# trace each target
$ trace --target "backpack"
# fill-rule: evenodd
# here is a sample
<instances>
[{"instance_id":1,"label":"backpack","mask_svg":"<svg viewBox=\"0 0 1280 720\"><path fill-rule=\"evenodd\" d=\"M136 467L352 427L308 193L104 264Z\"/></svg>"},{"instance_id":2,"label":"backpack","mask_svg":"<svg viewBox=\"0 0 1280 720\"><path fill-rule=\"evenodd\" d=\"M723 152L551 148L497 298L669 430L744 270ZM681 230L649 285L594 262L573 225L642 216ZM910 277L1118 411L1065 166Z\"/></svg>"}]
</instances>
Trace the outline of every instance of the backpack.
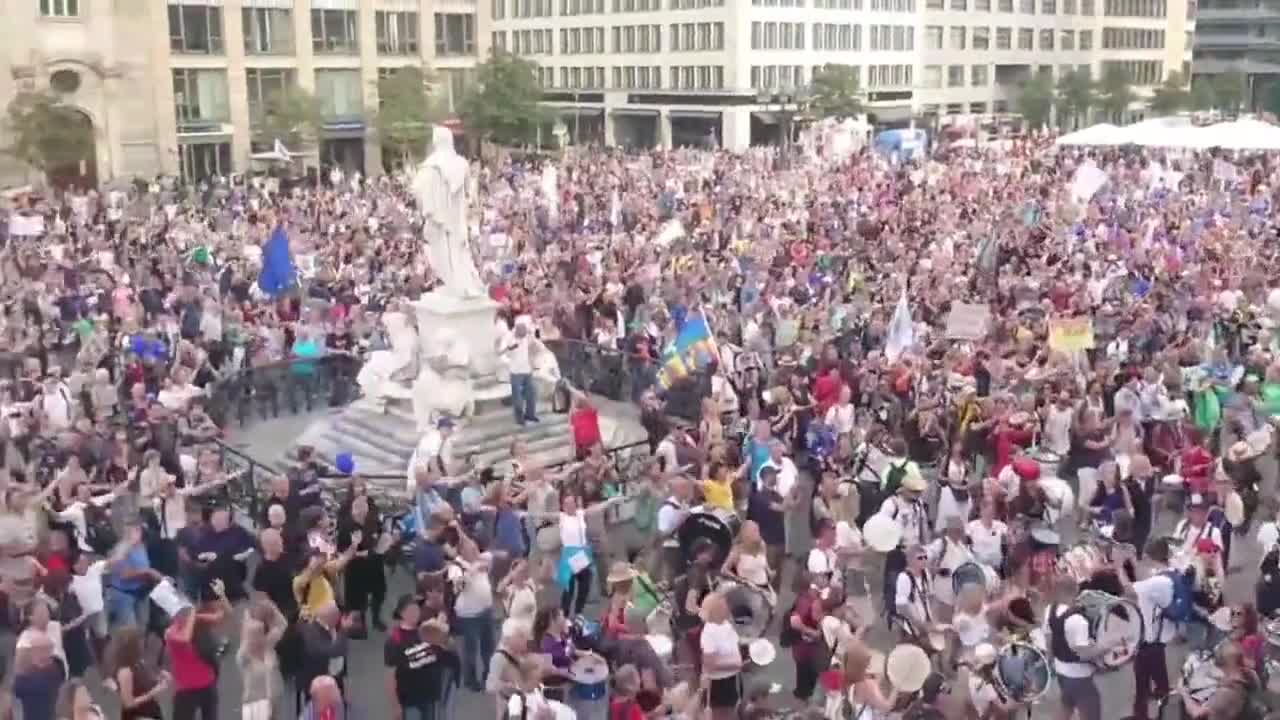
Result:
<instances>
[{"instance_id":1,"label":"backpack","mask_svg":"<svg viewBox=\"0 0 1280 720\"><path fill-rule=\"evenodd\" d=\"M1194 587L1191 579L1185 571L1171 570L1163 574L1170 579L1172 585L1172 595L1170 603L1165 607L1160 609L1159 617L1162 621L1167 619L1172 622L1179 623L1187 622L1192 616L1194 607Z\"/></svg>"},{"instance_id":2,"label":"backpack","mask_svg":"<svg viewBox=\"0 0 1280 720\"><path fill-rule=\"evenodd\" d=\"M884 483L882 489L882 497L889 497L895 495L907 473L907 469L910 462L909 460L904 460L900 463L891 463L888 470L885 475Z\"/></svg>"}]
</instances>

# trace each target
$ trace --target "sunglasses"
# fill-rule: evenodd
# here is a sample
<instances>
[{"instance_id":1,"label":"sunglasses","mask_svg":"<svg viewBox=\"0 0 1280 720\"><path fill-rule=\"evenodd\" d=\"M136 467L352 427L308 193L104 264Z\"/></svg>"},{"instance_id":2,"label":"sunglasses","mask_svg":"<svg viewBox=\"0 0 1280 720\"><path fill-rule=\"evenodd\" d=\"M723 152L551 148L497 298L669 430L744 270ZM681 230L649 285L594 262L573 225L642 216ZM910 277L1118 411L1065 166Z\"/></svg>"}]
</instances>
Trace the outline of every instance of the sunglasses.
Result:
<instances>
[{"instance_id":1,"label":"sunglasses","mask_svg":"<svg viewBox=\"0 0 1280 720\"><path fill-rule=\"evenodd\" d=\"M918 561L925 561L928 559L926 555L918 555L913 558Z\"/></svg>"}]
</instances>

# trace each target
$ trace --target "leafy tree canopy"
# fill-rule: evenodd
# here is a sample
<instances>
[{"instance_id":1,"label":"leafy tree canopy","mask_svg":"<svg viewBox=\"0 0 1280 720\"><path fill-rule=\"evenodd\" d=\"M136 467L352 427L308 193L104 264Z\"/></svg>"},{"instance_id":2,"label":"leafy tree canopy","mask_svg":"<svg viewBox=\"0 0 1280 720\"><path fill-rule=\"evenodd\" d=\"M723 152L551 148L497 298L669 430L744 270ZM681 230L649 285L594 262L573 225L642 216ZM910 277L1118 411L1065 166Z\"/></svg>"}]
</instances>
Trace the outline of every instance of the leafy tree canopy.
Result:
<instances>
[{"instance_id":1,"label":"leafy tree canopy","mask_svg":"<svg viewBox=\"0 0 1280 720\"><path fill-rule=\"evenodd\" d=\"M1058 81L1056 91L1056 105L1061 125L1069 125L1069 120L1078 119L1087 124L1089 111L1096 103L1094 92L1094 87L1088 72L1077 69L1062 75Z\"/></svg>"},{"instance_id":2,"label":"leafy tree canopy","mask_svg":"<svg viewBox=\"0 0 1280 720\"><path fill-rule=\"evenodd\" d=\"M538 75L538 67L535 63L499 50L477 68L476 87L461 103L461 115L464 125L493 141L504 144L517 144L533 140L539 127L551 119L551 113L540 104L542 90Z\"/></svg>"},{"instance_id":3,"label":"leafy tree canopy","mask_svg":"<svg viewBox=\"0 0 1280 720\"><path fill-rule=\"evenodd\" d=\"M1136 100L1136 95L1132 87L1129 75L1123 68L1117 65L1108 65L1105 69L1103 75L1098 84L1097 91L1099 99L1099 105L1109 120L1123 114L1132 104Z\"/></svg>"},{"instance_id":4,"label":"leafy tree canopy","mask_svg":"<svg viewBox=\"0 0 1280 720\"><path fill-rule=\"evenodd\" d=\"M1155 89L1149 101L1149 106L1153 111L1162 115L1171 115L1187 109L1191 106L1192 98L1187 81L1183 76L1181 72L1173 71L1162 85Z\"/></svg>"},{"instance_id":5,"label":"leafy tree canopy","mask_svg":"<svg viewBox=\"0 0 1280 720\"><path fill-rule=\"evenodd\" d=\"M259 125L261 135L271 140L279 139L292 150L317 136L323 124L323 106L320 100L303 88L295 86L273 94L265 101Z\"/></svg>"},{"instance_id":6,"label":"leafy tree canopy","mask_svg":"<svg viewBox=\"0 0 1280 720\"><path fill-rule=\"evenodd\" d=\"M813 74L810 89L810 109L816 117L843 119L861 114L864 110L862 95L858 78L852 66L837 64L825 64Z\"/></svg>"},{"instance_id":7,"label":"leafy tree canopy","mask_svg":"<svg viewBox=\"0 0 1280 720\"><path fill-rule=\"evenodd\" d=\"M406 159L422 155L431 137L432 125L443 117L443 113L431 90L431 74L417 67L404 67L377 82L379 109L375 119L375 127L383 146L391 149Z\"/></svg>"},{"instance_id":8,"label":"leafy tree canopy","mask_svg":"<svg viewBox=\"0 0 1280 720\"><path fill-rule=\"evenodd\" d=\"M9 141L3 150L31 167L44 171L57 167L77 163L90 158L94 143L92 126L77 110L62 105L56 96L47 92L24 91L18 93L8 105L3 134Z\"/></svg>"},{"instance_id":9,"label":"leafy tree canopy","mask_svg":"<svg viewBox=\"0 0 1280 720\"><path fill-rule=\"evenodd\" d=\"M1049 120L1054 100L1054 89L1051 77L1042 73L1036 73L1024 83L1016 103L1017 110L1026 120L1029 127L1034 128L1040 128L1046 126Z\"/></svg>"},{"instance_id":10,"label":"leafy tree canopy","mask_svg":"<svg viewBox=\"0 0 1280 720\"><path fill-rule=\"evenodd\" d=\"M1247 78L1243 72L1233 70L1213 77L1211 81L1215 104L1218 109L1229 114L1234 114L1240 111L1245 102L1247 94Z\"/></svg>"}]
</instances>

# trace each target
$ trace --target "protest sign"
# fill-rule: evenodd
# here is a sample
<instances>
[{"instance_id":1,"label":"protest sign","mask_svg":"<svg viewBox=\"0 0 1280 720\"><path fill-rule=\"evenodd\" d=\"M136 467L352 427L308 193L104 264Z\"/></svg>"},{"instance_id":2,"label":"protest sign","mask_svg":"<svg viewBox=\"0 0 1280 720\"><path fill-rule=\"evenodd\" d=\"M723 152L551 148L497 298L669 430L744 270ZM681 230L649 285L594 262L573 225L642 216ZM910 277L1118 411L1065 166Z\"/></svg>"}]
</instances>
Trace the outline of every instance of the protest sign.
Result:
<instances>
[{"instance_id":1,"label":"protest sign","mask_svg":"<svg viewBox=\"0 0 1280 720\"><path fill-rule=\"evenodd\" d=\"M17 237L37 237L45 234L45 221L43 216L36 215L30 216L18 214L10 215L9 222L9 235Z\"/></svg>"},{"instance_id":2,"label":"protest sign","mask_svg":"<svg viewBox=\"0 0 1280 720\"><path fill-rule=\"evenodd\" d=\"M1069 318L1062 317L1049 319L1049 344L1051 349L1056 351L1071 352L1094 348L1094 336L1092 319L1088 317L1077 317Z\"/></svg>"},{"instance_id":3,"label":"protest sign","mask_svg":"<svg viewBox=\"0 0 1280 720\"><path fill-rule=\"evenodd\" d=\"M946 337L952 339L976 340L985 336L989 327L990 311L988 305L965 303L953 303L947 319L946 332Z\"/></svg>"},{"instance_id":4,"label":"protest sign","mask_svg":"<svg viewBox=\"0 0 1280 720\"><path fill-rule=\"evenodd\" d=\"M1071 193L1074 200L1078 203L1087 203L1108 180L1107 174L1091 162L1087 162L1077 169L1071 183Z\"/></svg>"}]
</instances>

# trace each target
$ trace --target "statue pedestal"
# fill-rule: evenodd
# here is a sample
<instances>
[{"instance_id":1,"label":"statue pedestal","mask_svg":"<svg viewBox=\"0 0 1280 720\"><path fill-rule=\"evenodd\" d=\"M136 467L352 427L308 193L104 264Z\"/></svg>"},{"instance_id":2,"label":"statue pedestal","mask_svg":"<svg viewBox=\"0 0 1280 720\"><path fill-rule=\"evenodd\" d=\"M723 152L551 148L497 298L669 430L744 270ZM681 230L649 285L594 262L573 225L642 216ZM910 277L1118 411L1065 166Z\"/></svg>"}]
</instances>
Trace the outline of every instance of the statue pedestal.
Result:
<instances>
[{"instance_id":1,"label":"statue pedestal","mask_svg":"<svg viewBox=\"0 0 1280 720\"><path fill-rule=\"evenodd\" d=\"M436 292L422 294L418 301L412 303L416 317L422 352L426 358L440 353L440 349L434 339L437 329L446 328L466 343L470 355L474 394L477 403L485 401L500 401L510 396L509 383L497 379L498 359L494 346L498 336L496 317L499 304L487 297L457 298Z\"/></svg>"}]
</instances>

